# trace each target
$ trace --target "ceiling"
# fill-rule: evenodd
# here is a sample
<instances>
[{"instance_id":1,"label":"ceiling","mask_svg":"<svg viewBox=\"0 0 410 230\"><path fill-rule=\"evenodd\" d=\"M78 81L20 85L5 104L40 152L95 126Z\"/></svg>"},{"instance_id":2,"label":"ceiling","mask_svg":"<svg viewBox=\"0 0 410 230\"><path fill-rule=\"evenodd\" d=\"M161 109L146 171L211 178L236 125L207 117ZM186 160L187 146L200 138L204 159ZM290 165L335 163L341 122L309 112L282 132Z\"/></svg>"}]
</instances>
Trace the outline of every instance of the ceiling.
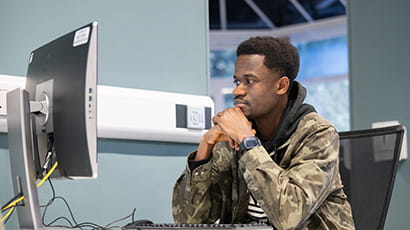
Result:
<instances>
[{"instance_id":1,"label":"ceiling","mask_svg":"<svg viewBox=\"0 0 410 230\"><path fill-rule=\"evenodd\" d=\"M300 43L331 38L339 36L347 36L346 0L209 0L209 8L210 46L211 50L235 48L240 42L247 39L252 36L265 36L286 37L296 43Z\"/></svg>"},{"instance_id":2,"label":"ceiling","mask_svg":"<svg viewBox=\"0 0 410 230\"><path fill-rule=\"evenodd\" d=\"M209 0L209 8L210 30L241 30L264 29L273 29L306 22L311 23L323 19L344 15L346 14L346 0Z\"/></svg>"}]
</instances>

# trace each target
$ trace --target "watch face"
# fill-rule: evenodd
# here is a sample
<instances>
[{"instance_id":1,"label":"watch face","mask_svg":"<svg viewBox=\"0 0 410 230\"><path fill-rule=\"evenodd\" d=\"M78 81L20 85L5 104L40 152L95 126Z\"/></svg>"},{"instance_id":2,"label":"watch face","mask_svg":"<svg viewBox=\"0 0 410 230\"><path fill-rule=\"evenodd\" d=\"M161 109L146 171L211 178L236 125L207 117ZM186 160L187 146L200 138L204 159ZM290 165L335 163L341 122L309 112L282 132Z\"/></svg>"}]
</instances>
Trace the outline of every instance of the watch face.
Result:
<instances>
[{"instance_id":1,"label":"watch face","mask_svg":"<svg viewBox=\"0 0 410 230\"><path fill-rule=\"evenodd\" d=\"M261 144L258 138L254 136L253 137L249 137L244 139L240 145L240 149L243 150L248 150L255 147L260 146Z\"/></svg>"},{"instance_id":2,"label":"watch face","mask_svg":"<svg viewBox=\"0 0 410 230\"><path fill-rule=\"evenodd\" d=\"M253 138L248 138L246 142L245 141L245 146L251 148L255 147L259 144L258 143L257 139Z\"/></svg>"}]
</instances>

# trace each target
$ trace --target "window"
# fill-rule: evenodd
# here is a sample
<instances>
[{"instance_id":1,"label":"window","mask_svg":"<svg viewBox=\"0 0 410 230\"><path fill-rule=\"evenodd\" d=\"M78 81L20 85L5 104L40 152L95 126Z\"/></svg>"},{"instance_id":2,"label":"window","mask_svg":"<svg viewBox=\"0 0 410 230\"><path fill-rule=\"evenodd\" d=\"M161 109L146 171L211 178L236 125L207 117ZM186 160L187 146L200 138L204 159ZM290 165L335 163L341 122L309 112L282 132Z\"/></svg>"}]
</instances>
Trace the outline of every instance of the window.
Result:
<instances>
[{"instance_id":1,"label":"window","mask_svg":"<svg viewBox=\"0 0 410 230\"><path fill-rule=\"evenodd\" d=\"M307 89L307 93L306 103L312 104L321 115L334 124L338 131L345 131L350 129L349 96L347 41L346 35L325 40L313 41L298 44L294 44L299 51L301 62L300 70L297 78ZM215 102L215 108L217 112L233 105L232 101L233 97L231 93L234 86L232 82L232 78L234 70L234 63L236 59L236 55L235 50L212 50L210 55L211 71L211 95Z\"/></svg>"}]
</instances>

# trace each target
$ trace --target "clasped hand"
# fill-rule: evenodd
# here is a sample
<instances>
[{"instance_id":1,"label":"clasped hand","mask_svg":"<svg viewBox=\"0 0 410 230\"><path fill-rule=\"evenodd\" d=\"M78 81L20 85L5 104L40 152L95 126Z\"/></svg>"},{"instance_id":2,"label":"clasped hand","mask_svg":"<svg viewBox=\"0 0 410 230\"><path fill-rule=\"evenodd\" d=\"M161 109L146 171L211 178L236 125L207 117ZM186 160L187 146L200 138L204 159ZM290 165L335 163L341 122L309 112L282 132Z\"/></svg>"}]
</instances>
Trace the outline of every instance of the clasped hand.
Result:
<instances>
[{"instance_id":1,"label":"clasped hand","mask_svg":"<svg viewBox=\"0 0 410 230\"><path fill-rule=\"evenodd\" d=\"M213 121L214 125L204 136L208 144L214 144L219 141L229 141L231 147L239 151L239 145L244 138L256 135L256 131L252 129L252 124L245 116L240 108L229 108L219 113L213 117Z\"/></svg>"}]
</instances>

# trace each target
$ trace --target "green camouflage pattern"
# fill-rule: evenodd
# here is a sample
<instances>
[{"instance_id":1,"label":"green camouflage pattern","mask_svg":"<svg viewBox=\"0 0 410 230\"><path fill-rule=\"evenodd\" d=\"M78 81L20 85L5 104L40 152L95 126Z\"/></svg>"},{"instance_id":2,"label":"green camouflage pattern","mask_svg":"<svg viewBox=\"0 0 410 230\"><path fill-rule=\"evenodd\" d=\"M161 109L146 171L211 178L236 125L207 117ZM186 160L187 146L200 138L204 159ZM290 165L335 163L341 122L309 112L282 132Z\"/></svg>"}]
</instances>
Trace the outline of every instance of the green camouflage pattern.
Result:
<instances>
[{"instance_id":1,"label":"green camouflage pattern","mask_svg":"<svg viewBox=\"0 0 410 230\"><path fill-rule=\"evenodd\" d=\"M220 142L215 145L212 156L209 162L199 166L191 172L188 165L175 184L172 203L174 220L178 223L247 223L246 214L250 191L268 217L269 221L275 229L354 229L354 225L350 205L344 192L339 172L338 160L339 148L339 137L334 127L316 113L312 112L304 116L294 133L277 151L285 151L282 159L278 165L271 158L276 152L269 153L261 146L252 149L242 154L235 151L225 142ZM195 158L195 151L189 155L188 160Z\"/></svg>"}]
</instances>

